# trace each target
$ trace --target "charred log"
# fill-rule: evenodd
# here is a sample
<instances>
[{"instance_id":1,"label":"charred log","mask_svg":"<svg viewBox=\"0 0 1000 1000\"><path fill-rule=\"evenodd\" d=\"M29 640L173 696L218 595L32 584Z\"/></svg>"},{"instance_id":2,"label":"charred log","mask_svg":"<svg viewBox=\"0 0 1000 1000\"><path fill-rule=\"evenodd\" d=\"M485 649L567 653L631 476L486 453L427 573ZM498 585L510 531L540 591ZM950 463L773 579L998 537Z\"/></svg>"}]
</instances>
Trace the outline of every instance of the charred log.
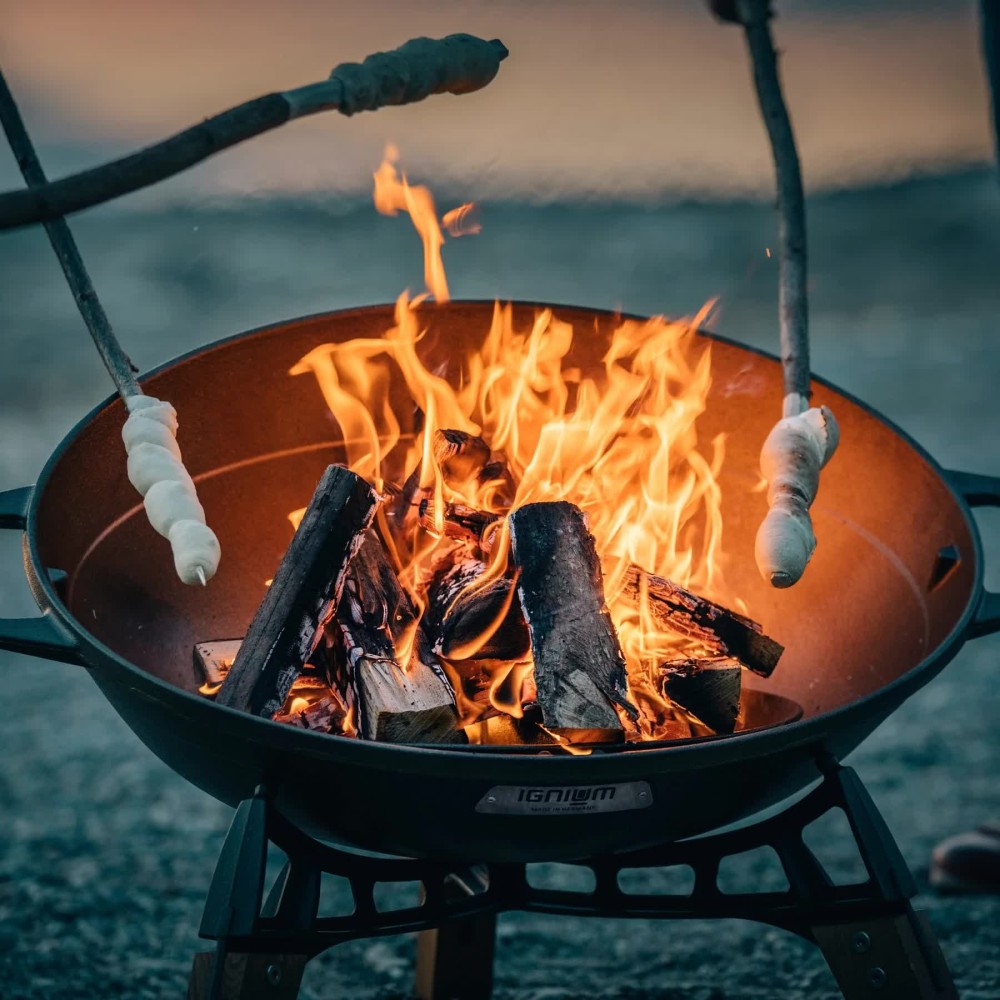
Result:
<instances>
[{"instance_id":1,"label":"charred log","mask_svg":"<svg viewBox=\"0 0 1000 1000\"><path fill-rule=\"evenodd\" d=\"M628 700L624 657L604 598L602 573L593 538L587 530L583 512L568 502L526 504L509 515L513 561L520 573L518 591L530 634L538 701L545 727L578 742L622 739L624 730L615 708L616 704L635 717L638 711Z\"/></svg>"},{"instance_id":2,"label":"charred log","mask_svg":"<svg viewBox=\"0 0 1000 1000\"><path fill-rule=\"evenodd\" d=\"M317 645L324 623L339 600L350 563L376 513L378 496L366 482L343 466L330 466L324 473L303 518L281 562L217 696L218 703L269 719L280 710L294 681Z\"/></svg>"},{"instance_id":3,"label":"charred log","mask_svg":"<svg viewBox=\"0 0 1000 1000\"><path fill-rule=\"evenodd\" d=\"M623 595L638 607L641 602L643 590L647 591L649 608L657 624L664 629L675 631L699 642L714 655L733 657L754 672L764 677L770 676L784 650L783 646L764 634L759 623L699 596L664 578L647 573L632 565L625 576Z\"/></svg>"},{"instance_id":4,"label":"charred log","mask_svg":"<svg viewBox=\"0 0 1000 1000\"><path fill-rule=\"evenodd\" d=\"M473 545L487 553L490 547L488 535L488 530L500 520L500 515L475 509L466 505L454 503L445 503L441 531L445 537ZM418 516L421 527L430 532L437 533L439 529L435 521L433 508L430 498L422 498L418 504Z\"/></svg>"},{"instance_id":5,"label":"charred log","mask_svg":"<svg viewBox=\"0 0 1000 1000\"><path fill-rule=\"evenodd\" d=\"M203 641L194 645L193 656L196 674L204 686L213 687L221 684L230 670L242 643L242 639Z\"/></svg>"},{"instance_id":6,"label":"charred log","mask_svg":"<svg viewBox=\"0 0 1000 1000\"><path fill-rule=\"evenodd\" d=\"M435 460L447 484L454 487L458 487L478 477L491 456L491 449L482 438L454 429L435 430L433 438L433 452Z\"/></svg>"},{"instance_id":7,"label":"charred log","mask_svg":"<svg viewBox=\"0 0 1000 1000\"><path fill-rule=\"evenodd\" d=\"M330 628L336 632L343 649L346 676L357 710L357 727L360 738L395 743L437 743L465 741L464 735L458 730L454 693L442 670L430 658L420 642L413 604L399 583L381 539L373 532L369 532L348 576L343 596ZM400 655L409 657L405 670L400 662Z\"/></svg>"},{"instance_id":8,"label":"charred log","mask_svg":"<svg viewBox=\"0 0 1000 1000\"><path fill-rule=\"evenodd\" d=\"M667 662L662 665L663 692L676 704L688 711L716 733L732 733L735 728L740 708L742 668L738 660L728 657L690 659Z\"/></svg>"},{"instance_id":9,"label":"charred log","mask_svg":"<svg viewBox=\"0 0 1000 1000\"><path fill-rule=\"evenodd\" d=\"M435 652L452 661L479 660L516 660L524 658L530 649L529 632L517 596L513 580L504 577L482 584L481 579L486 570L486 563L467 555L434 576L428 590L428 605L424 620L424 628Z\"/></svg>"}]
</instances>

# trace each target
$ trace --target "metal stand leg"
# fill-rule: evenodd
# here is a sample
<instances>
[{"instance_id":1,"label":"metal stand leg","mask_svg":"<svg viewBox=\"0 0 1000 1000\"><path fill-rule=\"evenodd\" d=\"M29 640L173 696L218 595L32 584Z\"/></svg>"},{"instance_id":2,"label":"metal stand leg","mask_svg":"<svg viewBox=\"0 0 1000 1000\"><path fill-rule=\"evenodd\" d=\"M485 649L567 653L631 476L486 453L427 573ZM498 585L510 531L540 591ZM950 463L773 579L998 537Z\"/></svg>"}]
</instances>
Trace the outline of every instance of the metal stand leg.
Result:
<instances>
[{"instance_id":1,"label":"metal stand leg","mask_svg":"<svg viewBox=\"0 0 1000 1000\"><path fill-rule=\"evenodd\" d=\"M910 905L917 889L893 838L856 773L832 760L822 761L823 782L783 812L746 827L647 850L575 862L593 873L595 886L590 892L530 886L524 864L497 864L456 870L446 862L374 857L338 849L311 839L270 806L262 788L239 806L223 847L206 903L200 934L217 942L216 952L195 956L188 1000L295 1000L308 959L346 940L418 932L416 992L420 1000L487 1000L491 995L496 913L513 910L558 915L655 919L738 918L772 924L818 944L847 1000L957 1000L957 992L938 943L926 922ZM855 884L836 885L802 837L805 828L835 807L844 811L866 870L866 879ZM717 879L723 859L763 847L774 848L788 882L786 891L721 892ZM623 892L619 876L627 870L686 865L695 873L694 886L688 892L637 894ZM318 916L322 872L347 880L354 907L342 916ZM425 890L419 904L386 910L375 904L378 883L420 882ZM262 906L268 841L283 850L289 860Z\"/></svg>"},{"instance_id":2,"label":"metal stand leg","mask_svg":"<svg viewBox=\"0 0 1000 1000\"><path fill-rule=\"evenodd\" d=\"M215 951L195 955L189 983L188 1000L296 1000L308 955L239 950L239 938L251 939L257 929L265 880L267 837L267 803L264 790L259 788L253 797L241 803L236 812L221 853L209 892L201 926L201 936L215 938L218 943ZM264 915L280 912L285 889L294 874L290 866L286 866L264 908ZM305 894L307 900L318 900L318 875L314 892Z\"/></svg>"},{"instance_id":3,"label":"metal stand leg","mask_svg":"<svg viewBox=\"0 0 1000 1000\"><path fill-rule=\"evenodd\" d=\"M958 995L939 945L924 917L907 903L902 914L813 927L813 934L837 981L846 1000L891 1000L958 1000Z\"/></svg>"},{"instance_id":4,"label":"metal stand leg","mask_svg":"<svg viewBox=\"0 0 1000 1000\"><path fill-rule=\"evenodd\" d=\"M419 1000L489 1000L492 992L496 921L496 913L490 912L466 917L441 926L420 932L418 936L415 993ZM453 898L470 897L488 889L488 870L474 867L461 874L449 874L445 880L445 893Z\"/></svg>"}]
</instances>

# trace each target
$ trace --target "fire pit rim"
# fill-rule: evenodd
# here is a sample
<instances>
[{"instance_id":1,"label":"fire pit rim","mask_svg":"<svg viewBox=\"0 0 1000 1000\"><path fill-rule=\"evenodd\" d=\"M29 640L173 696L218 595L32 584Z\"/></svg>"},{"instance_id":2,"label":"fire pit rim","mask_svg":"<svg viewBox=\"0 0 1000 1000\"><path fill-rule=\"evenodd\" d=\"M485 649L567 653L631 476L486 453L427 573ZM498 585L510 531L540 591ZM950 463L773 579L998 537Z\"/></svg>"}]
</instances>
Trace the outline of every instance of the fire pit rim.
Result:
<instances>
[{"instance_id":1,"label":"fire pit rim","mask_svg":"<svg viewBox=\"0 0 1000 1000\"><path fill-rule=\"evenodd\" d=\"M972 625L983 598L983 554L980 535L969 504L947 471L910 435L865 402L820 376L813 381L845 398L892 431L913 450L943 482L963 515L973 546L973 575L971 594L961 615L946 635L919 663L873 692L821 714L776 727L628 753L592 754L582 760L563 755L541 756L529 754L478 753L467 748L443 749L350 740L331 741L327 736L252 717L210 701L154 676L116 653L89 632L64 604L43 566L38 546L39 500L58 462L84 429L102 412L121 401L114 395L95 406L75 424L46 461L30 494L24 512L24 561L33 596L43 612L42 621L50 617L73 641L64 659L99 673L111 666L127 675L130 688L164 705L163 695L184 697L184 705L214 712L208 718L220 722L219 709L234 725L239 720L240 740L249 741L248 718L270 728L253 727L254 743L291 746L311 755L361 755L366 765L390 770L398 764L400 752L434 769L434 760L449 769L472 767L480 777L495 769L508 771L525 760L545 759L551 772L563 770L583 779L583 770L599 772L603 778L633 773L640 760L646 763L640 770L648 771L650 760L686 767L689 761L680 754L701 751L698 760L707 765L731 757L735 747L742 757L766 755L774 747L790 748L822 741L823 734L850 717L885 716L941 671L973 635ZM272 334L281 327L375 314L393 315L394 303L378 303L315 313L271 323L225 337L179 355L144 373L144 379L159 375L184 362L236 343ZM611 318L645 320L648 316L581 305L510 300L517 307L573 311ZM708 340L730 345L780 366L780 361L774 354L701 328L697 332ZM494 307L493 299L453 300L452 306ZM418 309L428 313L451 306L423 303ZM91 663L84 655L88 648L100 654L99 663Z\"/></svg>"}]
</instances>

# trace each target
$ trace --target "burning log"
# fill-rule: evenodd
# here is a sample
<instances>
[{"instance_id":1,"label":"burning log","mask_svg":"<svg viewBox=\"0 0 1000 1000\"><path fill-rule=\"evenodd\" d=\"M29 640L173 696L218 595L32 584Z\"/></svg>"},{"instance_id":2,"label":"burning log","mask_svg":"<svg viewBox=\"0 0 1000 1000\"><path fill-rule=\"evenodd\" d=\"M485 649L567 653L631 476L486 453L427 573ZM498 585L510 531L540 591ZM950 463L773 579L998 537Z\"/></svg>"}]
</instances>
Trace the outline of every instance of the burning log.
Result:
<instances>
[{"instance_id":1,"label":"burning log","mask_svg":"<svg viewBox=\"0 0 1000 1000\"><path fill-rule=\"evenodd\" d=\"M339 600L350 563L377 511L377 495L365 481L343 466L328 466L304 515L217 696L218 703L269 719L281 709L293 682L319 642L323 623Z\"/></svg>"},{"instance_id":2,"label":"burning log","mask_svg":"<svg viewBox=\"0 0 1000 1000\"><path fill-rule=\"evenodd\" d=\"M509 516L513 562L520 572L518 591L530 634L539 707L545 728L579 742L622 740L624 729L614 706L619 706L634 718L638 711L626 698L626 671L624 657L604 598L602 573L594 542L580 509L567 502L528 504Z\"/></svg>"},{"instance_id":3,"label":"burning log","mask_svg":"<svg viewBox=\"0 0 1000 1000\"><path fill-rule=\"evenodd\" d=\"M214 687L220 685L231 668L243 640L238 639L208 641L195 644L193 652L195 668L205 686Z\"/></svg>"},{"instance_id":4,"label":"burning log","mask_svg":"<svg viewBox=\"0 0 1000 1000\"><path fill-rule=\"evenodd\" d=\"M481 438L459 430L447 429L435 431L433 439L433 452L435 460L447 484L454 487L458 487L479 476L483 469L490 460L491 450L488 444Z\"/></svg>"},{"instance_id":5,"label":"burning log","mask_svg":"<svg viewBox=\"0 0 1000 1000\"><path fill-rule=\"evenodd\" d=\"M328 693L301 710L294 710L286 714L280 713L274 716L274 721L282 722L310 730L325 733L334 733L341 732L348 714L348 708L338 693L327 689Z\"/></svg>"},{"instance_id":6,"label":"burning log","mask_svg":"<svg viewBox=\"0 0 1000 1000\"><path fill-rule=\"evenodd\" d=\"M443 506L443 534L447 537L460 541L471 543L486 554L492 545L486 531L500 519L500 515L478 510L463 504L448 503ZM431 533L437 531L430 499L425 497L418 503L418 517L420 526Z\"/></svg>"},{"instance_id":7,"label":"burning log","mask_svg":"<svg viewBox=\"0 0 1000 1000\"><path fill-rule=\"evenodd\" d=\"M420 640L413 604L400 585L382 541L374 531L369 531L350 569L343 595L330 629L339 636L344 654L346 674L357 710L357 726L360 738L395 743L437 743L464 742L465 737L457 728L456 698L444 673ZM405 670L399 663L405 658Z\"/></svg>"},{"instance_id":8,"label":"burning log","mask_svg":"<svg viewBox=\"0 0 1000 1000\"><path fill-rule=\"evenodd\" d=\"M764 634L760 624L690 592L669 580L650 574L632 565L628 570L624 582L623 596L637 606L641 603L643 591L647 592L649 609L659 627L684 634L701 643L715 655L727 655L738 660L749 669L765 678L771 675L784 649L780 644Z\"/></svg>"},{"instance_id":9,"label":"burning log","mask_svg":"<svg viewBox=\"0 0 1000 1000\"><path fill-rule=\"evenodd\" d=\"M675 703L688 711L717 733L730 733L734 731L740 707L742 668L738 661L729 657L715 657L703 659L690 659L667 662L662 665L664 693Z\"/></svg>"},{"instance_id":10,"label":"burning log","mask_svg":"<svg viewBox=\"0 0 1000 1000\"><path fill-rule=\"evenodd\" d=\"M514 581L505 577L481 585L477 584L488 567L476 558L468 557L459 560L434 576L428 589L428 605L424 620L424 628L434 651L451 661L482 660L520 660L528 654L530 647L528 629L516 595ZM461 663L456 663L456 668L462 671Z\"/></svg>"}]
</instances>

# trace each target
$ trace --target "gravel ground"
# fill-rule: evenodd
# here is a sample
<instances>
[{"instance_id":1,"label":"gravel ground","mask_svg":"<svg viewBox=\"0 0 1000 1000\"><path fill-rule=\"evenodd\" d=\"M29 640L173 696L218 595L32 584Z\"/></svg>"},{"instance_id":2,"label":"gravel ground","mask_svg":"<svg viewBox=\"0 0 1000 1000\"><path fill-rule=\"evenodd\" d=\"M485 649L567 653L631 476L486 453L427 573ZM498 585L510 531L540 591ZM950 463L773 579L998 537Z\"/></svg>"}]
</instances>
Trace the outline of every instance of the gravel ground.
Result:
<instances>
[{"instance_id":1,"label":"gravel ground","mask_svg":"<svg viewBox=\"0 0 1000 1000\"><path fill-rule=\"evenodd\" d=\"M204 897L231 812L173 775L132 736L82 670L0 653L0 693L0 997L8 1000L183 996ZM815 369L885 411L949 466L1000 472L997 321L1000 309L1000 192L988 174L968 174L816 199L813 209ZM392 220L375 220L368 209L290 204L190 207L167 214L91 213L80 220L81 241L110 312L143 368L224 334L286 315L392 297L416 269L415 247ZM450 274L455 294L536 296L645 310L690 310L709 294L723 293L722 333L772 347L773 269L762 253L774 230L767 205L683 205L658 207L486 206L484 234L454 256ZM928 910L965 1000L1000 997L1000 898L940 898L926 891L926 858L935 840L1000 813L997 667L1000 639L971 643L945 673L886 722L849 760L865 780L922 885L918 905ZM666 924L507 915L500 922L495 997L721 1000L818 1000L839 995L819 953L791 935L745 922ZM0 381L0 488L28 483L70 424L107 393L37 232L0 236L0 318L6 335ZM302 996L368 999L407 996L415 946L410 938L346 944L310 964ZM4 615L31 615L33 606L20 575L18 538L0 536L0 595ZM831 828L817 833L813 845L837 872L851 869L850 845ZM356 232L374 263L345 272L342 237ZM1000 566L1000 518L987 512L981 522L989 564ZM749 863L735 866L735 880L760 885L768 874ZM531 231L529 248L514 252L514 238Z\"/></svg>"}]
</instances>

